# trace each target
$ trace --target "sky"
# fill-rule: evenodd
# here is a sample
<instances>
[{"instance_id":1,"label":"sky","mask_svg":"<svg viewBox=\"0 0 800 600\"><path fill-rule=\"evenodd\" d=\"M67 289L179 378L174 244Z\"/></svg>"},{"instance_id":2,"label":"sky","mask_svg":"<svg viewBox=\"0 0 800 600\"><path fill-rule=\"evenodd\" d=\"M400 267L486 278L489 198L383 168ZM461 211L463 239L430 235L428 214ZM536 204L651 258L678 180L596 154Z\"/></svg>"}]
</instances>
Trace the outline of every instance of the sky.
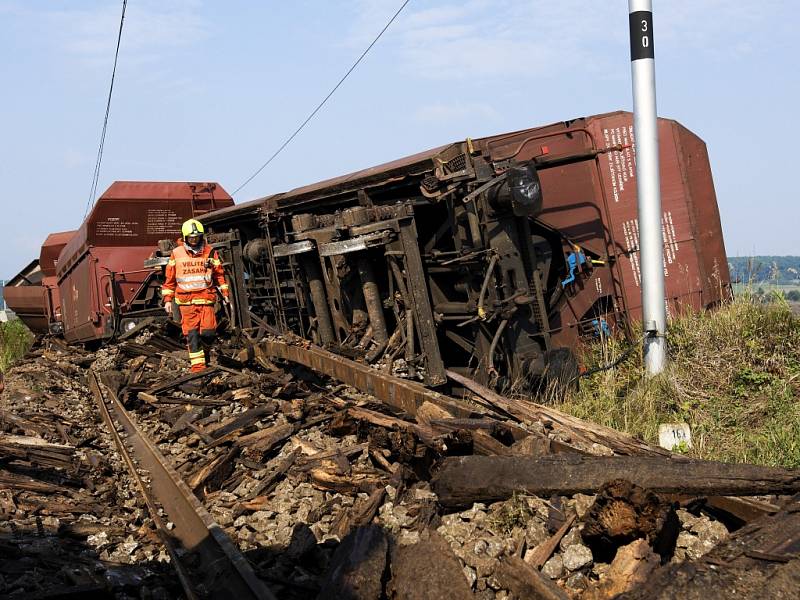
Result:
<instances>
[{"instance_id":1,"label":"sky","mask_svg":"<svg viewBox=\"0 0 800 600\"><path fill-rule=\"evenodd\" d=\"M632 109L627 8L625 0L413 0L321 112L260 175L234 197L240 202L364 168L456 140L511 131L608 111ZM267 159L318 104L399 7L402 0L297 0L293 2L228 0L129 0L98 190L101 194L114 180L218 181L231 193ZM654 0L654 29L659 116L674 118L704 139L708 146L728 254L800 254L796 144L800 131L795 113L800 90L797 1ZM0 278L8 278L34 258L47 234L80 226L89 196L107 96L122 2L109 0L0 0L0 171L5 191L0 198L4 252L0 253Z\"/></svg>"}]
</instances>

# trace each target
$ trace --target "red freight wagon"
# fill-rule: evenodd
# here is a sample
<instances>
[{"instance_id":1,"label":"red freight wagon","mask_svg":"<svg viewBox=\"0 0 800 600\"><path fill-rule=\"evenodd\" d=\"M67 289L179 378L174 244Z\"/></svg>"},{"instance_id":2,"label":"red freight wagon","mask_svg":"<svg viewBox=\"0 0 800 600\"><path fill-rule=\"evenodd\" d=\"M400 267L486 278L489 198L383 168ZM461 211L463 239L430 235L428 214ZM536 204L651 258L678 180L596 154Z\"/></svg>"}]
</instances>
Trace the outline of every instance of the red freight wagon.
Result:
<instances>
[{"instance_id":1,"label":"red freight wagon","mask_svg":"<svg viewBox=\"0 0 800 600\"><path fill-rule=\"evenodd\" d=\"M136 326L138 320L161 313L157 286L150 285L157 272L143 268L144 261L151 255L159 240L179 238L182 222L212 210L233 205L233 200L222 187L214 183L162 182L114 182L97 202L88 217L61 253L57 265L58 286L62 302L63 334L67 341L76 342L107 338Z\"/></svg>"},{"instance_id":2,"label":"red freight wagon","mask_svg":"<svg viewBox=\"0 0 800 600\"><path fill-rule=\"evenodd\" d=\"M600 153L594 158L539 171L545 206L538 219L561 232L568 240L609 262L612 268L596 268L560 312L560 322L551 320L551 327L563 329L554 336L561 345L570 345L581 323L599 302L613 301L615 309L625 311L630 319L641 318L641 300L633 114L618 111L474 141L475 145L496 160L513 158L519 161L594 153L615 146L625 146L621 152ZM715 305L730 295L730 279L720 220L707 151L703 141L675 120L658 119L666 296L669 316L689 308L695 310Z\"/></svg>"},{"instance_id":3,"label":"red freight wagon","mask_svg":"<svg viewBox=\"0 0 800 600\"><path fill-rule=\"evenodd\" d=\"M633 114L618 111L477 139L467 139L353 173L206 215L206 223L217 234L236 232L244 254L243 277L232 276L235 286L246 288L251 312L271 325L376 363L385 352L387 338L403 340L405 365L433 386L447 381L446 369L459 370L482 381L515 382L549 372L570 377L574 364L569 352L582 336L594 337L618 324L641 318L641 303ZM659 119L666 292L670 313L713 306L730 295L729 275L712 177L704 142L673 120Z\"/></svg>"},{"instance_id":4,"label":"red freight wagon","mask_svg":"<svg viewBox=\"0 0 800 600\"><path fill-rule=\"evenodd\" d=\"M33 260L15 276L7 282L3 289L3 296L7 305L26 325L32 331L36 333L48 333L48 322L46 314L42 282L42 274L38 260Z\"/></svg>"},{"instance_id":5,"label":"red freight wagon","mask_svg":"<svg viewBox=\"0 0 800 600\"><path fill-rule=\"evenodd\" d=\"M76 231L68 231L50 234L42 245L39 260L31 263L21 272L6 284L3 295L8 305L26 324L35 333L60 332L61 311L56 274L56 262L59 254Z\"/></svg>"}]
</instances>

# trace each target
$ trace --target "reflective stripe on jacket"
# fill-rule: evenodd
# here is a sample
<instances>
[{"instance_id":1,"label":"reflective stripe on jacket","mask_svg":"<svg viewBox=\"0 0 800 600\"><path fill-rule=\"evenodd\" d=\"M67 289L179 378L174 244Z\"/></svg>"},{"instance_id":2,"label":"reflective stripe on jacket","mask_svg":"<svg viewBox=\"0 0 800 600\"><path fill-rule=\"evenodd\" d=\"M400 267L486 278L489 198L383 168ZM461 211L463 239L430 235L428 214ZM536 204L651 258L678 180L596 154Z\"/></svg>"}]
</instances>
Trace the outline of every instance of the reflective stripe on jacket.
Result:
<instances>
[{"instance_id":1,"label":"reflective stripe on jacket","mask_svg":"<svg viewBox=\"0 0 800 600\"><path fill-rule=\"evenodd\" d=\"M177 304L213 304L216 297L214 289L216 286L224 296L228 296L228 286L225 280L224 271L222 264L216 251L206 244L198 254L192 253L185 245L180 244L172 252L166 268L166 279L162 287L162 295L165 301L171 301L174 295Z\"/></svg>"}]
</instances>

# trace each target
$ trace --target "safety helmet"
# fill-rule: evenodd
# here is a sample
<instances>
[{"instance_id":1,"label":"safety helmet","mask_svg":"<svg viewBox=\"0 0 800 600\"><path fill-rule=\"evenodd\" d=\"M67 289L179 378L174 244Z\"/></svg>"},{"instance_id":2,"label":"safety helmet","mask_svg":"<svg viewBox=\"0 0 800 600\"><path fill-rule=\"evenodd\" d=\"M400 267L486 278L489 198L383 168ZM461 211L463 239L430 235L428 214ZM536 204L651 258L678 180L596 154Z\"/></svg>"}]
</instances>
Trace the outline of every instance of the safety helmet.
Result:
<instances>
[{"instance_id":1,"label":"safety helmet","mask_svg":"<svg viewBox=\"0 0 800 600\"><path fill-rule=\"evenodd\" d=\"M190 236L200 236L204 235L204 228L201 222L195 219L189 219L182 224L181 230L184 240Z\"/></svg>"}]
</instances>

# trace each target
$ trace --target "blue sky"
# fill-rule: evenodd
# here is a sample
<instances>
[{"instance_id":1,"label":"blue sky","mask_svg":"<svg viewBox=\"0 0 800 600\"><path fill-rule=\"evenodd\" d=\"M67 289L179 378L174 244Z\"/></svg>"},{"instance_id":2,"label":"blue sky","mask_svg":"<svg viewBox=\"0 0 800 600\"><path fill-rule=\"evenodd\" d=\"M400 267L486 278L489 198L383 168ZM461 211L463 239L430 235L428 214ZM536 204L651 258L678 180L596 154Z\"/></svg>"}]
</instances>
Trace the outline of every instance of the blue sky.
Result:
<instances>
[{"instance_id":1,"label":"blue sky","mask_svg":"<svg viewBox=\"0 0 800 600\"><path fill-rule=\"evenodd\" d=\"M632 108L626 1L414 0L320 114L266 170L235 197L242 201L373 165L450 141L508 131L600 112ZM101 193L114 179L215 180L232 192L279 146L334 84L399 6L399 0L300 0L292 2L169 0L129 0L99 189ZM708 143L729 254L800 254L796 145L800 129L795 115L800 88L797 2L787 1L655 0L655 30L659 115L677 119ZM0 165L5 251L0 254L0 277L13 275L34 256L47 233L79 226L90 189L117 32L121 1L0 0L0 73L4 87L0 99Z\"/></svg>"}]
</instances>

